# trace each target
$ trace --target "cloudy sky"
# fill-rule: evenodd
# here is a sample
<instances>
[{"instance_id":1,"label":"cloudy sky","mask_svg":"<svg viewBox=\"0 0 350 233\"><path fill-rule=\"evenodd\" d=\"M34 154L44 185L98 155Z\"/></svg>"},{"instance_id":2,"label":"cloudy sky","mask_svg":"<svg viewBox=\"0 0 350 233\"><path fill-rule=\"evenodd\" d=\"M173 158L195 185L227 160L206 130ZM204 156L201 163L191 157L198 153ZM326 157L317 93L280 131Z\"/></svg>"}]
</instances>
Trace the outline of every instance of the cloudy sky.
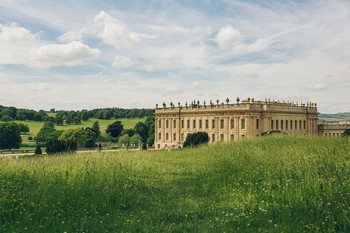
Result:
<instances>
[{"instance_id":1,"label":"cloudy sky","mask_svg":"<svg viewBox=\"0 0 350 233\"><path fill-rule=\"evenodd\" d=\"M197 100L220 100L242 98L269 99L304 102L310 101L317 102L320 112L327 113L350 111L350 0L283 1L279 0L250 1L246 0L154 0L144 1L104 0L97 1L81 0L68 1L34 0L0 0L0 105L34 109L89 109L102 107L153 108L156 104Z\"/></svg>"}]
</instances>

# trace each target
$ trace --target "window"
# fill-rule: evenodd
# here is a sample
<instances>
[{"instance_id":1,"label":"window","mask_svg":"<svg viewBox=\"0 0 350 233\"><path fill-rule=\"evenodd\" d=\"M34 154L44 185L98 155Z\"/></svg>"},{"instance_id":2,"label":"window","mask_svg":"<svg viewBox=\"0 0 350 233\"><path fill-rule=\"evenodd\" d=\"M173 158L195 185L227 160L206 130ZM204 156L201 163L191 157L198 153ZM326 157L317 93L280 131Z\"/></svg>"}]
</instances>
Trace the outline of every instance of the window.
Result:
<instances>
[{"instance_id":1,"label":"window","mask_svg":"<svg viewBox=\"0 0 350 233\"><path fill-rule=\"evenodd\" d=\"M190 129L190 120L187 120L187 128Z\"/></svg>"},{"instance_id":2,"label":"window","mask_svg":"<svg viewBox=\"0 0 350 233\"><path fill-rule=\"evenodd\" d=\"M212 129L215 129L215 119L213 119L212 122Z\"/></svg>"},{"instance_id":3,"label":"window","mask_svg":"<svg viewBox=\"0 0 350 233\"><path fill-rule=\"evenodd\" d=\"M212 142L215 142L215 134L212 134Z\"/></svg>"},{"instance_id":4,"label":"window","mask_svg":"<svg viewBox=\"0 0 350 233\"><path fill-rule=\"evenodd\" d=\"M234 119L231 119L231 129L234 129Z\"/></svg>"},{"instance_id":5,"label":"window","mask_svg":"<svg viewBox=\"0 0 350 233\"><path fill-rule=\"evenodd\" d=\"M234 135L232 133L230 136L230 141L234 141Z\"/></svg>"},{"instance_id":6,"label":"window","mask_svg":"<svg viewBox=\"0 0 350 233\"><path fill-rule=\"evenodd\" d=\"M306 121L304 120L303 124L304 122L304 131L306 128Z\"/></svg>"},{"instance_id":7,"label":"window","mask_svg":"<svg viewBox=\"0 0 350 233\"><path fill-rule=\"evenodd\" d=\"M180 140L183 141L184 141L184 135L185 134L181 133L181 137Z\"/></svg>"},{"instance_id":8,"label":"window","mask_svg":"<svg viewBox=\"0 0 350 233\"><path fill-rule=\"evenodd\" d=\"M298 129L297 120L295 120L295 125L294 129L297 130Z\"/></svg>"},{"instance_id":9,"label":"window","mask_svg":"<svg viewBox=\"0 0 350 233\"><path fill-rule=\"evenodd\" d=\"M161 128L161 120L159 120L159 128Z\"/></svg>"},{"instance_id":10,"label":"window","mask_svg":"<svg viewBox=\"0 0 350 233\"><path fill-rule=\"evenodd\" d=\"M176 141L176 133L174 133L173 136L173 141Z\"/></svg>"},{"instance_id":11,"label":"window","mask_svg":"<svg viewBox=\"0 0 350 233\"><path fill-rule=\"evenodd\" d=\"M193 120L193 128L196 128L196 120Z\"/></svg>"},{"instance_id":12,"label":"window","mask_svg":"<svg viewBox=\"0 0 350 233\"><path fill-rule=\"evenodd\" d=\"M274 124L274 120L271 120L271 130L273 130L274 126L273 128Z\"/></svg>"},{"instance_id":13,"label":"window","mask_svg":"<svg viewBox=\"0 0 350 233\"><path fill-rule=\"evenodd\" d=\"M224 140L224 135L222 134L220 134L220 141L223 142Z\"/></svg>"},{"instance_id":14,"label":"window","mask_svg":"<svg viewBox=\"0 0 350 233\"><path fill-rule=\"evenodd\" d=\"M276 130L280 129L279 128L279 122L280 121L276 120Z\"/></svg>"},{"instance_id":15,"label":"window","mask_svg":"<svg viewBox=\"0 0 350 233\"><path fill-rule=\"evenodd\" d=\"M259 119L256 119L256 129L259 129Z\"/></svg>"},{"instance_id":16,"label":"window","mask_svg":"<svg viewBox=\"0 0 350 233\"><path fill-rule=\"evenodd\" d=\"M224 129L224 119L221 119L220 122L220 128L223 129Z\"/></svg>"},{"instance_id":17,"label":"window","mask_svg":"<svg viewBox=\"0 0 350 233\"><path fill-rule=\"evenodd\" d=\"M181 120L181 127L184 128L184 120Z\"/></svg>"},{"instance_id":18,"label":"window","mask_svg":"<svg viewBox=\"0 0 350 233\"><path fill-rule=\"evenodd\" d=\"M284 127L283 123L285 122L282 120L281 121L281 129L285 128Z\"/></svg>"},{"instance_id":19,"label":"window","mask_svg":"<svg viewBox=\"0 0 350 233\"><path fill-rule=\"evenodd\" d=\"M241 119L241 129L245 129L245 119Z\"/></svg>"},{"instance_id":20,"label":"window","mask_svg":"<svg viewBox=\"0 0 350 233\"><path fill-rule=\"evenodd\" d=\"M173 123L174 128L178 127L176 125L176 120L174 120Z\"/></svg>"},{"instance_id":21,"label":"window","mask_svg":"<svg viewBox=\"0 0 350 233\"><path fill-rule=\"evenodd\" d=\"M166 128L170 127L169 126L169 124L167 123L169 123L167 119L166 121Z\"/></svg>"},{"instance_id":22,"label":"window","mask_svg":"<svg viewBox=\"0 0 350 233\"><path fill-rule=\"evenodd\" d=\"M207 122L209 122L207 118L205 121L205 124L207 130L209 127L209 123Z\"/></svg>"},{"instance_id":23,"label":"window","mask_svg":"<svg viewBox=\"0 0 350 233\"><path fill-rule=\"evenodd\" d=\"M202 120L200 118L199 123L199 127L201 130L202 126Z\"/></svg>"},{"instance_id":24,"label":"window","mask_svg":"<svg viewBox=\"0 0 350 233\"><path fill-rule=\"evenodd\" d=\"M293 122L294 121L290 120L290 130L294 129L293 128Z\"/></svg>"},{"instance_id":25,"label":"window","mask_svg":"<svg viewBox=\"0 0 350 233\"><path fill-rule=\"evenodd\" d=\"M158 138L160 141L161 139L161 133L159 133Z\"/></svg>"},{"instance_id":26,"label":"window","mask_svg":"<svg viewBox=\"0 0 350 233\"><path fill-rule=\"evenodd\" d=\"M166 140L170 139L169 138L169 136L167 132L166 134Z\"/></svg>"},{"instance_id":27,"label":"window","mask_svg":"<svg viewBox=\"0 0 350 233\"><path fill-rule=\"evenodd\" d=\"M286 130L288 130L288 120L286 120L285 123Z\"/></svg>"},{"instance_id":28,"label":"window","mask_svg":"<svg viewBox=\"0 0 350 233\"><path fill-rule=\"evenodd\" d=\"M300 119L299 124L299 130L303 129L302 128L302 121Z\"/></svg>"}]
</instances>

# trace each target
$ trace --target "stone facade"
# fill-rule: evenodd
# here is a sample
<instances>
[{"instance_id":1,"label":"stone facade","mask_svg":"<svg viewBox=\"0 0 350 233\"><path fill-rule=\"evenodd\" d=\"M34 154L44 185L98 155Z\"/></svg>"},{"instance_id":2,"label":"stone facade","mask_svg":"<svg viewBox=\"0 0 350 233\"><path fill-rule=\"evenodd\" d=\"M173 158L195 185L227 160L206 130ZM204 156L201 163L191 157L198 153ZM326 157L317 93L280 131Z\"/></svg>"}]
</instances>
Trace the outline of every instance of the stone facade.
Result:
<instances>
[{"instance_id":1,"label":"stone facade","mask_svg":"<svg viewBox=\"0 0 350 233\"><path fill-rule=\"evenodd\" d=\"M318 131L319 135L326 137L342 137L344 132L346 129L350 129L350 122L321 122L318 126Z\"/></svg>"},{"instance_id":2,"label":"stone facade","mask_svg":"<svg viewBox=\"0 0 350 233\"><path fill-rule=\"evenodd\" d=\"M209 143L224 142L228 142L244 138L248 138L257 137L266 132L270 131L277 130L291 134L317 135L318 131L317 124L318 115L316 103L298 104L298 103L264 100L266 101L254 101L254 99L248 99L241 102L237 97L237 103L233 104L229 104L228 98L225 104L217 101L216 105L211 102L208 106L205 103L201 104L197 101L188 106L181 106L180 102L176 108L172 103L168 108L164 103L162 108L155 107L155 149L176 148L181 147L188 134L198 132L207 132L210 139Z\"/></svg>"}]
</instances>

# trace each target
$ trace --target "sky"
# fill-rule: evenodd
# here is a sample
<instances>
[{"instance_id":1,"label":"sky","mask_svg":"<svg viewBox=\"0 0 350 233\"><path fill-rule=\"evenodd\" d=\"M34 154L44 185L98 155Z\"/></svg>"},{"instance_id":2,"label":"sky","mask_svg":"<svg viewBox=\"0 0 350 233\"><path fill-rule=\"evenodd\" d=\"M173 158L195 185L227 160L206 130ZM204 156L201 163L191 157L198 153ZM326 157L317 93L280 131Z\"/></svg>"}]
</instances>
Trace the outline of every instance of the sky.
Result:
<instances>
[{"instance_id":1,"label":"sky","mask_svg":"<svg viewBox=\"0 0 350 233\"><path fill-rule=\"evenodd\" d=\"M236 98L245 99L249 98L301 102L316 102L320 113L350 112L350 0L307 0L266 0L262 1L244 0L142 0L136 1L114 0L63 0L59 1L43 0L0 0L0 105L38 110L45 109L77 110L110 107L135 108L153 108L158 104L179 102L183 105L194 100L224 102L228 96L233 104Z\"/></svg>"}]
</instances>

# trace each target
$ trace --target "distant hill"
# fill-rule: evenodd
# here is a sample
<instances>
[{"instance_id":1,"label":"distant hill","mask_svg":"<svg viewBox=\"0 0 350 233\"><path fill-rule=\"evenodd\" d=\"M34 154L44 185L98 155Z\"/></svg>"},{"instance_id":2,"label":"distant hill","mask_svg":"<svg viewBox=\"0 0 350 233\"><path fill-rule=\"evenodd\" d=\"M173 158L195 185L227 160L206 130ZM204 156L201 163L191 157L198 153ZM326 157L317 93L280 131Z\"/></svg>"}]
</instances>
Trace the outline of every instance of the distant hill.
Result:
<instances>
[{"instance_id":1,"label":"distant hill","mask_svg":"<svg viewBox=\"0 0 350 233\"><path fill-rule=\"evenodd\" d=\"M341 112L343 113L327 114L319 114L319 118L329 118L334 119L345 120L349 120L350 118L350 112Z\"/></svg>"}]
</instances>

